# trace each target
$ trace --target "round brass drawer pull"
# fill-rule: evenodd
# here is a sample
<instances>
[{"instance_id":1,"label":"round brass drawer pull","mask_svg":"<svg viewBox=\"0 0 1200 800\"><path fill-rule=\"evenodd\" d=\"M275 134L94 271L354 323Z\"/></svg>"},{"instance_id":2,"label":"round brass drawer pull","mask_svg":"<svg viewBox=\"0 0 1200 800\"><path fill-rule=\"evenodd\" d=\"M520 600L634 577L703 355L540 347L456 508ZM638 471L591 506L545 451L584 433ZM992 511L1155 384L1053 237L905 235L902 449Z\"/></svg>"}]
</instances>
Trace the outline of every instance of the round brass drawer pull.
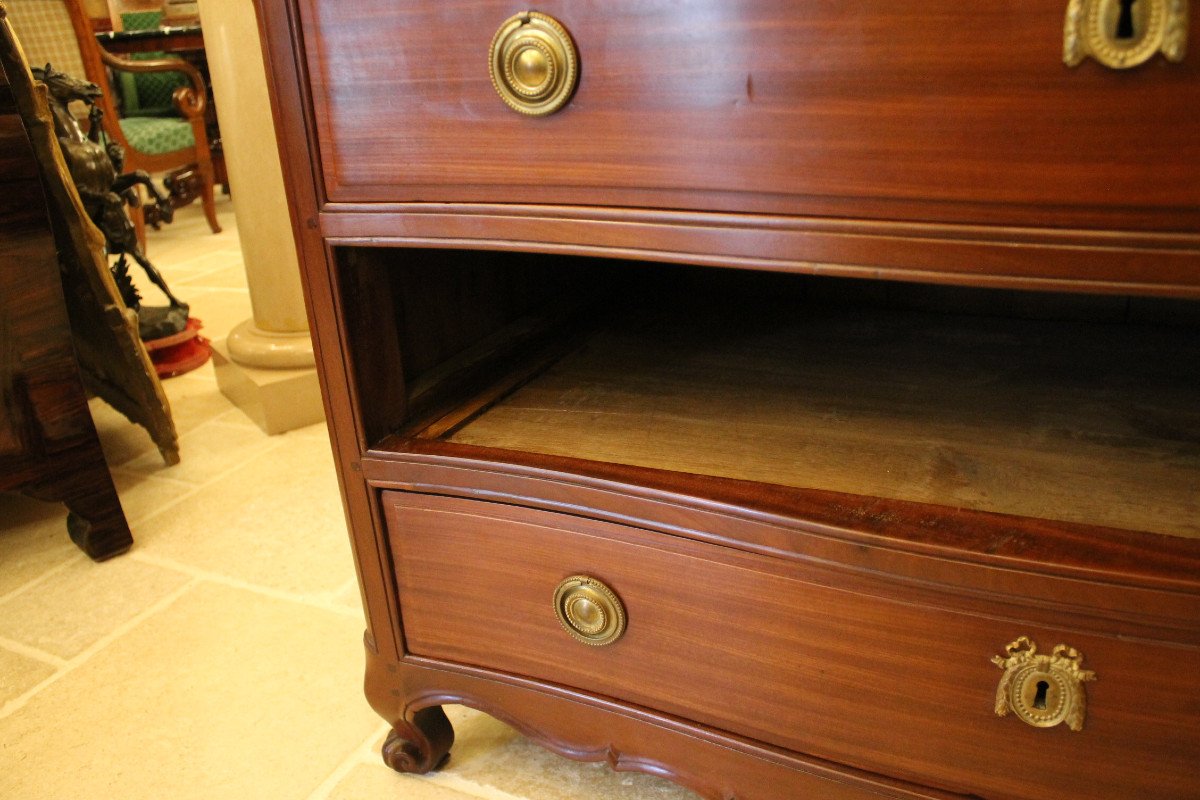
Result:
<instances>
[{"instance_id":1,"label":"round brass drawer pull","mask_svg":"<svg viewBox=\"0 0 1200 800\"><path fill-rule=\"evenodd\" d=\"M623 605L615 593L601 581L588 576L576 575L564 579L554 590L554 610L563 627L576 639L588 645L599 646L611 644L622 636L626 625L626 617Z\"/></svg>"},{"instance_id":2,"label":"round brass drawer pull","mask_svg":"<svg viewBox=\"0 0 1200 800\"><path fill-rule=\"evenodd\" d=\"M541 116L553 113L566 104L575 89L578 75L578 60L574 42L564 27L550 16L527 10L511 17L502 24L491 41L489 64L493 84L500 96L509 107L523 114Z\"/></svg>"}]
</instances>

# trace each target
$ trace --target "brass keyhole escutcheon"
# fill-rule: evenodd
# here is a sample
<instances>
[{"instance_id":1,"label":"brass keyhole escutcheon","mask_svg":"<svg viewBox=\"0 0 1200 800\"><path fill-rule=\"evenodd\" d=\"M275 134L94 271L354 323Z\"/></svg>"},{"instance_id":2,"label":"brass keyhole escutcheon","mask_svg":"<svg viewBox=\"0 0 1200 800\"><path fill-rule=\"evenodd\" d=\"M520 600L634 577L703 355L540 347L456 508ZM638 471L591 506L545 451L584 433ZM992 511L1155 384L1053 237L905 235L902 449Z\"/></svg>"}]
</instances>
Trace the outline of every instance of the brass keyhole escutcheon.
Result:
<instances>
[{"instance_id":1,"label":"brass keyhole escutcheon","mask_svg":"<svg viewBox=\"0 0 1200 800\"><path fill-rule=\"evenodd\" d=\"M611 644L619 639L625 631L626 619L623 604L614 592L602 582L589 576L577 575L564 579L555 589L553 599L555 613L562 625L572 637L588 645L599 646Z\"/></svg>"},{"instance_id":2,"label":"brass keyhole escutcheon","mask_svg":"<svg viewBox=\"0 0 1200 800\"><path fill-rule=\"evenodd\" d=\"M1063 60L1069 66L1076 66L1089 56L1106 66L1116 69L1128 69L1144 63L1160 52L1170 62L1181 62L1186 53L1189 0L1070 0L1065 18Z\"/></svg>"},{"instance_id":3,"label":"brass keyhole escutcheon","mask_svg":"<svg viewBox=\"0 0 1200 800\"><path fill-rule=\"evenodd\" d=\"M1127 40L1136 38L1139 26L1135 24L1134 7L1139 0L1119 0L1118 15L1116 23L1115 38L1119 40ZM1145 20L1140 20L1143 24Z\"/></svg>"},{"instance_id":4,"label":"brass keyhole escutcheon","mask_svg":"<svg viewBox=\"0 0 1200 800\"><path fill-rule=\"evenodd\" d=\"M1086 709L1086 696L1083 684L1095 679L1095 673L1081 668L1083 657L1078 651L1065 645L1057 645L1050 655L1038 655L1036 644L1027 637L1020 637L1005 647L1005 655L992 658L993 663L1005 670L998 687L995 702L995 713L1002 717L1012 713L1032 727L1046 728L1065 723L1073 731L1082 731Z\"/></svg>"},{"instance_id":5,"label":"brass keyhole escutcheon","mask_svg":"<svg viewBox=\"0 0 1200 800\"><path fill-rule=\"evenodd\" d=\"M1063 679L1050 671L1036 668L1026 670L1015 677L1016 687L1012 694L1015 699L1015 710L1023 721L1036 727L1051 727L1064 721L1066 716L1068 692Z\"/></svg>"},{"instance_id":6,"label":"brass keyhole escutcheon","mask_svg":"<svg viewBox=\"0 0 1200 800\"><path fill-rule=\"evenodd\" d=\"M554 113L568 102L575 89L578 77L578 57L574 43L566 29L556 20L547 15L531 11L526 11L509 18L498 29L492 41L489 53L489 66L493 85L503 101L512 109L526 115L542 116Z\"/></svg>"}]
</instances>

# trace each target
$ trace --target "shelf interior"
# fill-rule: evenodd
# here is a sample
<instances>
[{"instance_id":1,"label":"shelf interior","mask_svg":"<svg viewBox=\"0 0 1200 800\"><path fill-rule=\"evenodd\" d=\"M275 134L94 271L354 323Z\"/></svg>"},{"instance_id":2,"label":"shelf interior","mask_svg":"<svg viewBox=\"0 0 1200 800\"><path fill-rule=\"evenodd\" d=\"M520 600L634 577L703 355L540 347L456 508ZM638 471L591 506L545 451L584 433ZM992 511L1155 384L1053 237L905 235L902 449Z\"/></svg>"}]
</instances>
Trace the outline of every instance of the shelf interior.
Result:
<instances>
[{"instance_id":1,"label":"shelf interior","mask_svg":"<svg viewBox=\"0 0 1200 800\"><path fill-rule=\"evenodd\" d=\"M593 313L563 314L563 292L543 295L561 323L552 328L524 322L537 304L524 304L427 373L436 376L473 353L476 362L498 353L491 373L476 386L442 393L448 402L415 433L464 444L1163 534L1200 539L1200 334L1195 305L1113 297L1052 295L820 279L688 267L614 266L580 272L555 264L550 275L612 275L584 292ZM496 344L513 331L538 331L542 346L518 357L518 347ZM392 279L397 296L421 295L419 273ZM524 260L520 282L546 288ZM410 383L428 393L429 378L409 375Z\"/></svg>"}]
</instances>

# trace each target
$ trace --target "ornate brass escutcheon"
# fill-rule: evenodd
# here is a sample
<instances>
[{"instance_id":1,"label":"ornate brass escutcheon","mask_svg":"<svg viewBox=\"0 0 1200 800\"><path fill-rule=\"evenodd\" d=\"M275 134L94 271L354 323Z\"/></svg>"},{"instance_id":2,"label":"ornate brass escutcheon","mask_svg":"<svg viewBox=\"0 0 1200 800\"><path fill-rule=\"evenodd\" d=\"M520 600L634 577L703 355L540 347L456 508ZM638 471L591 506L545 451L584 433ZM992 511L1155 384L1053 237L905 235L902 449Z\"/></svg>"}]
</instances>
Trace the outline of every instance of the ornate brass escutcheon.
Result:
<instances>
[{"instance_id":1,"label":"ornate brass escutcheon","mask_svg":"<svg viewBox=\"0 0 1200 800\"><path fill-rule=\"evenodd\" d=\"M1096 673L1081 668L1083 655L1074 649L1062 644L1056 646L1050 655L1038 655L1036 644L1027 637L1022 636L1005 647L1006 656L994 656L991 661L1005 671L996 690L995 713L1003 718L1011 711L1024 722L1035 727L1052 727L1064 722L1073 732L1082 730L1086 709L1086 695L1083 683L1094 680Z\"/></svg>"},{"instance_id":2,"label":"ornate brass escutcheon","mask_svg":"<svg viewBox=\"0 0 1200 800\"><path fill-rule=\"evenodd\" d=\"M1181 62L1186 53L1189 0L1070 0L1065 18L1063 60L1069 66L1076 66L1089 56L1110 68L1125 69L1143 64L1160 51L1169 62Z\"/></svg>"},{"instance_id":3,"label":"ornate brass escutcheon","mask_svg":"<svg viewBox=\"0 0 1200 800\"><path fill-rule=\"evenodd\" d=\"M578 59L574 42L564 27L551 16L527 10L509 18L499 28L492 41L489 54L489 66L494 87L506 104L514 110L526 115L543 116L555 112L567 103L575 88L578 76Z\"/></svg>"},{"instance_id":4,"label":"ornate brass escutcheon","mask_svg":"<svg viewBox=\"0 0 1200 800\"><path fill-rule=\"evenodd\" d=\"M589 576L575 575L565 579L555 588L553 601L555 613L563 626L575 639L588 645L599 646L611 644L621 637L625 629L626 617L623 605L615 593L602 582Z\"/></svg>"}]
</instances>

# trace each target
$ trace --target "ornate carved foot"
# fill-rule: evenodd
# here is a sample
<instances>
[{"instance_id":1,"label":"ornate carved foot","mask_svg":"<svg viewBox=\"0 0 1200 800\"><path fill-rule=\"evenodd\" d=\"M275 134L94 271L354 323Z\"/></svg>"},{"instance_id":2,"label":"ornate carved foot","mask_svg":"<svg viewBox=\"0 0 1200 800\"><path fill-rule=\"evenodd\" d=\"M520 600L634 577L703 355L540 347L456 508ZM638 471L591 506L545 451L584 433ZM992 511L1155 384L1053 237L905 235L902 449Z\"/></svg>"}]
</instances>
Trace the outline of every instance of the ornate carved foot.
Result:
<instances>
[{"instance_id":1,"label":"ornate carved foot","mask_svg":"<svg viewBox=\"0 0 1200 800\"><path fill-rule=\"evenodd\" d=\"M454 737L453 728L439 705L417 711L410 722L400 721L394 725L383 746L382 753L384 762L394 770L405 773L423 774L440 767L447 760Z\"/></svg>"},{"instance_id":2,"label":"ornate carved foot","mask_svg":"<svg viewBox=\"0 0 1200 800\"><path fill-rule=\"evenodd\" d=\"M102 561L128 551L134 542L98 440L93 428L90 432L93 441L63 451L58 457L65 467L48 475L46 479L21 488L22 492L31 497L51 502L62 502L68 509L67 528L71 540L95 561ZM91 421L88 416L87 424L90 429Z\"/></svg>"},{"instance_id":3,"label":"ornate carved foot","mask_svg":"<svg viewBox=\"0 0 1200 800\"><path fill-rule=\"evenodd\" d=\"M111 480L106 472L102 475L97 474L92 485L80 489L64 499L69 511L67 522L68 533L73 542L95 561L102 561L128 551L132 545L133 540Z\"/></svg>"}]
</instances>

